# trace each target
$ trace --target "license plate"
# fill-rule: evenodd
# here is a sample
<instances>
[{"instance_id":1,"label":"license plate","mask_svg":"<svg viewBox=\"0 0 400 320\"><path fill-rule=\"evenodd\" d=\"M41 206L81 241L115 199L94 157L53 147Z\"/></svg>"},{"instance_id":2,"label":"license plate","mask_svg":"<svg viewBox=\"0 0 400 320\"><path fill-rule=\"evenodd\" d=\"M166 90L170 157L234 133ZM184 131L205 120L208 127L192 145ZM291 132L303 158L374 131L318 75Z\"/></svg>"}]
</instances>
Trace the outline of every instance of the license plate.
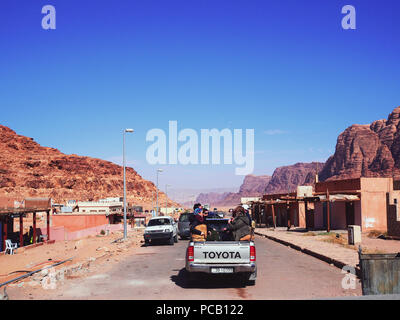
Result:
<instances>
[{"instance_id":1,"label":"license plate","mask_svg":"<svg viewBox=\"0 0 400 320\"><path fill-rule=\"evenodd\" d=\"M211 273L233 273L233 268L211 268Z\"/></svg>"}]
</instances>

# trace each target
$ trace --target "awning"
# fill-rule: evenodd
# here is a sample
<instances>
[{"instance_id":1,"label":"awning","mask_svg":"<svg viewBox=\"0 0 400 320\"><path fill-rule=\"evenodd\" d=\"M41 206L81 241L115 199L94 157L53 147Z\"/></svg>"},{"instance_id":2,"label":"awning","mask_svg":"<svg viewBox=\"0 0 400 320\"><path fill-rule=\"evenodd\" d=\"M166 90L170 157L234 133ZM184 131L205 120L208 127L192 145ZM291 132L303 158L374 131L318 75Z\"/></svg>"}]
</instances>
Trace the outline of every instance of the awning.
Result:
<instances>
[{"instance_id":1,"label":"awning","mask_svg":"<svg viewBox=\"0 0 400 320\"><path fill-rule=\"evenodd\" d=\"M358 195L340 194L334 194L329 196L329 200L333 202L336 201L356 201L360 200L360 197ZM327 199L326 195L322 195L317 197L321 198L320 199L320 201L326 201Z\"/></svg>"}]
</instances>

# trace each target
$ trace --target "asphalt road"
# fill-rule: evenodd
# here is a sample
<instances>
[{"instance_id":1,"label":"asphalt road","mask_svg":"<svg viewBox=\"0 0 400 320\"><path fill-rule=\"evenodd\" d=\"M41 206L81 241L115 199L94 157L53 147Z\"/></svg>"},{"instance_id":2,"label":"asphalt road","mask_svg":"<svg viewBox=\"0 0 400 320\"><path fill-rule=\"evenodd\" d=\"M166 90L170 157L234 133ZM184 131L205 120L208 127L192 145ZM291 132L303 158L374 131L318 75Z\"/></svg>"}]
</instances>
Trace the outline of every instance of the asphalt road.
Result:
<instances>
[{"instance_id":1,"label":"asphalt road","mask_svg":"<svg viewBox=\"0 0 400 320\"><path fill-rule=\"evenodd\" d=\"M357 280L357 289L344 290L341 285L343 277L341 270L317 259L261 237L256 237L258 276L255 286L246 286L234 276L201 276L193 282L188 282L184 270L187 241L180 240L175 246L163 245L154 245L139 248L135 253L117 264L109 271L105 273L98 273L86 278L69 280L62 286L50 291L43 297L33 296L34 299L164 299L201 299L205 300L216 299L224 300L241 299L305 299L328 298L361 295L360 285Z\"/></svg>"}]
</instances>

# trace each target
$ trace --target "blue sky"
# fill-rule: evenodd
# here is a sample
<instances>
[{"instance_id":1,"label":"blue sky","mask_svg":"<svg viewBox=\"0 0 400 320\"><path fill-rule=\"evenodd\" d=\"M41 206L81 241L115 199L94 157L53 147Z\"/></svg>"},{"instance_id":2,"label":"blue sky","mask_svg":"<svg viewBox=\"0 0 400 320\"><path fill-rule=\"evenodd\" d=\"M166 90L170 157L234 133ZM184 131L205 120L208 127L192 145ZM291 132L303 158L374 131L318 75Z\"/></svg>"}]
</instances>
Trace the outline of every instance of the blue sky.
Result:
<instances>
[{"instance_id":1,"label":"blue sky","mask_svg":"<svg viewBox=\"0 0 400 320\"><path fill-rule=\"evenodd\" d=\"M55 147L65 153L91 156L119 162L121 157L123 127L133 127L136 132L127 137L127 161L145 178L155 181L155 167L146 163L145 152L150 143L145 141L147 131L153 128L168 129L168 120L177 120L179 129L224 128L255 128L255 174L272 174L274 168L299 162L324 161L333 153L338 134L353 123L367 123L387 117L392 109L400 105L399 57L400 47L400 1L356 1L240 0L98 1L80 0L2 0L0 4L0 89L1 123L24 135L32 137L42 145ZM165 165L160 185L171 184L171 188L208 188L239 186L243 178L234 174L234 165L206 166ZM343 30L341 26L341 8L347 4L354 5L357 13L357 30ZM56 30L43 30L41 7L51 3L56 9Z\"/></svg>"}]
</instances>

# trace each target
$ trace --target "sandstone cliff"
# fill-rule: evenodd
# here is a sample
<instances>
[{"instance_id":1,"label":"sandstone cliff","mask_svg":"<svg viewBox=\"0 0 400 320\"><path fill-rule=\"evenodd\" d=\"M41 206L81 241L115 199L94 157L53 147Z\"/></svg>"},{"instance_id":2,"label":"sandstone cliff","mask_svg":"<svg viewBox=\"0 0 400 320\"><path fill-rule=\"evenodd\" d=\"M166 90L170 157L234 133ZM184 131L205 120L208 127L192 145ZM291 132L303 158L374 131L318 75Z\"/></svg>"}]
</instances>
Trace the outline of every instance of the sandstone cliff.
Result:
<instances>
[{"instance_id":1,"label":"sandstone cliff","mask_svg":"<svg viewBox=\"0 0 400 320\"><path fill-rule=\"evenodd\" d=\"M335 154L329 158L320 175L320 180L366 177L383 177L400 176L400 106L389 115L387 120L378 120L369 125L353 125L340 134L337 140Z\"/></svg>"},{"instance_id":2,"label":"sandstone cliff","mask_svg":"<svg viewBox=\"0 0 400 320\"><path fill-rule=\"evenodd\" d=\"M0 125L0 196L21 199L28 197L50 197L58 202L70 199L84 200L97 199L108 197L121 197L123 193L123 182L122 167L111 162L83 156L62 154L59 150L41 146L31 138L19 135L7 127ZM127 184L127 200L137 205L147 205L151 203L152 192L157 189L152 182L145 180L132 168L126 168ZM160 202L165 204L165 193L159 192Z\"/></svg>"},{"instance_id":3,"label":"sandstone cliff","mask_svg":"<svg viewBox=\"0 0 400 320\"><path fill-rule=\"evenodd\" d=\"M265 193L269 194L276 193L283 193L292 192L296 190L297 186L302 185L310 185L314 183L317 170L320 171L323 167L325 163L313 162L311 163L297 163L293 165L278 167L274 172L271 180L265 190Z\"/></svg>"},{"instance_id":4,"label":"sandstone cliff","mask_svg":"<svg viewBox=\"0 0 400 320\"><path fill-rule=\"evenodd\" d=\"M236 205L240 203L241 197L253 197L260 196L267 193L283 193L295 191L298 185L310 185L314 183L317 170L319 171L323 168L324 163L312 162L314 163L299 163L292 165L280 167L275 170L272 176L273 177L265 175L261 176L249 175L245 177L242 185L237 193L211 194L201 194L196 200L197 202L204 203L209 203L213 206L221 206L223 207Z\"/></svg>"}]
</instances>

